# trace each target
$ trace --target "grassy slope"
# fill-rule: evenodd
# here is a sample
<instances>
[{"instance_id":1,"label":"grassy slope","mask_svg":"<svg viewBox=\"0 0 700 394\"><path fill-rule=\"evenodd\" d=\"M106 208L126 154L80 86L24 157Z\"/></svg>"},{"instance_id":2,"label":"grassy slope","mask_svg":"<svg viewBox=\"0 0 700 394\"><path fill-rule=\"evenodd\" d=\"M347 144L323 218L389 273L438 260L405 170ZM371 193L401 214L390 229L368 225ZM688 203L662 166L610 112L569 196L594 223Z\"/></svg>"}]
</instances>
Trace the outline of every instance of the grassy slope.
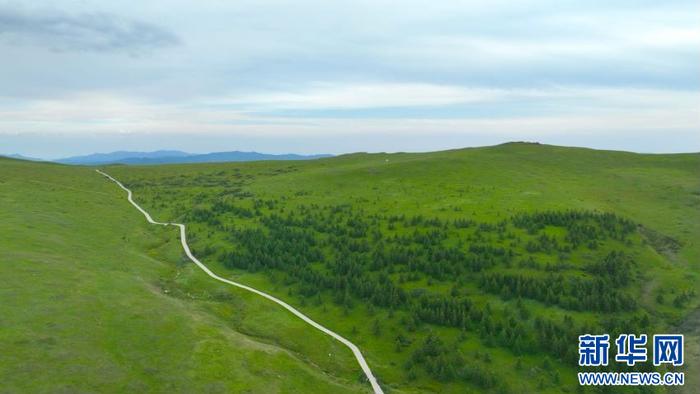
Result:
<instances>
[{"instance_id":1,"label":"grassy slope","mask_svg":"<svg viewBox=\"0 0 700 394\"><path fill-rule=\"evenodd\" d=\"M658 253L648 246L641 253L643 266L649 273L643 288L636 290L641 301L670 324L681 324L685 316L697 306L697 298L682 311L655 304L653 296L661 292L674 292L678 289L698 288L700 248L697 241L700 230L700 154L649 155L523 144L507 144L502 146L421 154L358 154L311 162L186 165L151 167L111 167L108 171L119 178L136 185L137 198L143 201L161 217L172 218L192 208L195 195L201 194L205 200L223 189L217 185L217 179L226 178L234 169L251 176L244 189L261 198L286 198L286 204L322 204L352 203L368 211L427 215L448 218L455 215L454 210L478 220L495 221L519 211L572 208L616 212L658 232L679 240L683 246L677 254L667 255ZM365 333L370 329L363 326L353 338L348 322L369 321L361 311L352 311L358 316L342 317L340 312L307 306L301 308L356 341L369 354L369 360L385 381L403 389L418 385L424 388L449 388L426 380L406 386L400 383L404 379L398 359L392 356L392 345L387 338L378 340ZM263 275L232 272L230 273L285 297L285 292ZM515 359L495 351L500 368L506 371ZM562 380L572 382L574 369L563 370ZM688 373L689 387L697 387L696 373ZM480 348L480 341L469 339L465 348ZM688 348L697 347L697 337L689 338ZM208 229L195 227L193 232L204 234ZM179 187L172 182L185 180L186 187ZM525 360L534 365L540 360Z\"/></svg>"},{"instance_id":2,"label":"grassy slope","mask_svg":"<svg viewBox=\"0 0 700 394\"><path fill-rule=\"evenodd\" d=\"M147 225L140 214L127 203L123 192L90 169L24 162L0 158L0 345L0 379L3 392L352 392L366 390L356 379L359 372L350 353L266 302L214 282L182 260L176 230ZM310 344L326 358L316 359L307 355ZM279 346L279 337L286 338L285 347Z\"/></svg>"}]
</instances>

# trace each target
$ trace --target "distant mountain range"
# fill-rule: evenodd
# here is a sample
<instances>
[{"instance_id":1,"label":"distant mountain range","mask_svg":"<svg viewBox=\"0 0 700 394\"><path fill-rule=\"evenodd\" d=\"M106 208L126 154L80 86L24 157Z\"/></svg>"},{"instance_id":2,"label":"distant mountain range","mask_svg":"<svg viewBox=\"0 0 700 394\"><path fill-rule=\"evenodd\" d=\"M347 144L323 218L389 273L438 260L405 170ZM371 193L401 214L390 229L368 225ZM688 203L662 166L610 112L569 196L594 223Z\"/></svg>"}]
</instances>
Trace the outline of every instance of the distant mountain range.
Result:
<instances>
[{"instance_id":1,"label":"distant mountain range","mask_svg":"<svg viewBox=\"0 0 700 394\"><path fill-rule=\"evenodd\" d=\"M178 151L173 151L161 150L152 152L138 152L120 151L109 153L99 153L82 156L77 156L54 160L55 162L65 164L82 165L126 164L137 165L187 163L226 162L258 161L265 160L307 160L333 156L328 154L305 155L291 154L267 154L255 152L243 152L239 151L221 152L216 152L204 154L195 154Z\"/></svg>"},{"instance_id":2,"label":"distant mountain range","mask_svg":"<svg viewBox=\"0 0 700 394\"><path fill-rule=\"evenodd\" d=\"M42 161L44 160L36 158L24 156L19 154L0 154L0 156L5 157L16 159L32 161Z\"/></svg>"}]
</instances>

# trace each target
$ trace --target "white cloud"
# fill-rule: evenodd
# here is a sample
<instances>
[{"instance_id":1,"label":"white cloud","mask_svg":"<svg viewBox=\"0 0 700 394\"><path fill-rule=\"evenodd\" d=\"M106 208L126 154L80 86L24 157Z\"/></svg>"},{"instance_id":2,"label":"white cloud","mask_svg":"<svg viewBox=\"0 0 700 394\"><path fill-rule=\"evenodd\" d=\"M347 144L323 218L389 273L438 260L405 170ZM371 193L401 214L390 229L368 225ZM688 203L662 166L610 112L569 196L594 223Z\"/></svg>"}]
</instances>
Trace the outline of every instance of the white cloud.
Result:
<instances>
[{"instance_id":1,"label":"white cloud","mask_svg":"<svg viewBox=\"0 0 700 394\"><path fill-rule=\"evenodd\" d=\"M231 100L231 104L243 104L247 106L256 106L268 109L348 109L394 107L429 106L449 105L459 103L494 101L503 95L503 91L497 89L475 88L469 88L421 83L357 83L347 84L315 83L305 90L294 92L277 92L244 96Z\"/></svg>"},{"instance_id":2,"label":"white cloud","mask_svg":"<svg viewBox=\"0 0 700 394\"><path fill-rule=\"evenodd\" d=\"M263 94L235 96L213 99L210 104L218 106L237 108L242 107L249 111L271 111L283 109L314 110L344 109L348 110L392 108L401 107L425 107L492 103L505 106L514 101L540 101L563 105L573 101L581 109L598 106L600 110L620 108L684 108L695 107L700 99L700 92L657 89L593 87L585 86L552 86L540 89L528 88L483 88L454 85L421 84L413 83L375 83L371 84L339 83L315 83L309 88L292 92L271 92Z\"/></svg>"},{"instance_id":3,"label":"white cloud","mask_svg":"<svg viewBox=\"0 0 700 394\"><path fill-rule=\"evenodd\" d=\"M665 48L696 48L700 46L700 28L696 27L667 27L665 28L658 28L640 32L635 37L631 37L630 40L634 40L644 45Z\"/></svg>"},{"instance_id":4,"label":"white cloud","mask_svg":"<svg viewBox=\"0 0 700 394\"><path fill-rule=\"evenodd\" d=\"M230 103L241 103L237 98L220 101L205 100L178 105L151 103L136 99L103 94L79 95L58 99L36 101L9 109L0 109L0 132L55 133L78 132L95 134L104 133L129 133L174 134L183 133L299 136L324 135L328 133L361 134L379 133L397 135L404 133L485 133L527 137L540 135L582 133L592 135L603 135L608 132L627 133L631 137L637 132L671 133L678 131L700 130L700 93L639 89L634 90L563 87L546 90L493 90L465 89L453 86L374 84L356 90L351 86L320 85L306 92L273 94L248 101L248 110L268 111L281 108L322 109L334 108L363 109L375 106L418 106L462 103L467 106L476 102L488 102L494 105L511 100L542 100L561 109L555 113L495 117L415 118L408 116L397 119L383 118L335 118L307 116L299 118L269 115L264 116L227 108Z\"/></svg>"}]
</instances>

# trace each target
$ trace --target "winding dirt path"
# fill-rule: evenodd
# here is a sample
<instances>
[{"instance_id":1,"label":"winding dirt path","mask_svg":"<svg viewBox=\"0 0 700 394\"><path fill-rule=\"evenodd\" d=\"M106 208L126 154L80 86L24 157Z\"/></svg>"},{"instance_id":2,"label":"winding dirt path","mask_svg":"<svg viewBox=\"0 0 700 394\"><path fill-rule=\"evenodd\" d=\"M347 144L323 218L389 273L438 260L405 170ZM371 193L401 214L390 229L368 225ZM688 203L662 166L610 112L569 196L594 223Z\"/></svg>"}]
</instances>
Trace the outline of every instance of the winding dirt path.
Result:
<instances>
[{"instance_id":1,"label":"winding dirt path","mask_svg":"<svg viewBox=\"0 0 700 394\"><path fill-rule=\"evenodd\" d=\"M166 226L170 225L179 227L180 231L180 237L182 246L187 256L192 261L209 276L214 279L239 288L252 292L278 304L310 325L322 332L332 337L342 343L352 351L359 364L370 383L375 394L384 394L382 390L358 347L348 340L336 333L316 322L293 307L281 300L273 296L248 286L221 277L215 274L192 254L186 240L186 230L184 224L176 223L168 223L158 222L154 220L147 211L134 202L131 190L127 188L120 182L106 173L99 170L95 170L99 173L114 182L121 188L127 192L127 198L130 203L144 215L149 223L159 225Z\"/></svg>"}]
</instances>

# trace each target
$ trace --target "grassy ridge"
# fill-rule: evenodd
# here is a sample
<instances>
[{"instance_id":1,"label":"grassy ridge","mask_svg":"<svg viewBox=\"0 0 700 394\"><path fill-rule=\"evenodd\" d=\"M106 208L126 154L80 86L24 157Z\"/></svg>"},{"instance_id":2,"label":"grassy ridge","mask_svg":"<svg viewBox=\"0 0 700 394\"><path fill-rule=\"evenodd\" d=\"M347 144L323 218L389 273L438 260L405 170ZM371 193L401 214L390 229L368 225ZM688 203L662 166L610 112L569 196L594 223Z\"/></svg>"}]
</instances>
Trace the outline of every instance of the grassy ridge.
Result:
<instances>
[{"instance_id":1,"label":"grassy ridge","mask_svg":"<svg viewBox=\"0 0 700 394\"><path fill-rule=\"evenodd\" d=\"M359 392L368 388L356 381L359 372L349 351L319 333L315 333L286 313L258 298L214 282L182 258L176 230L147 225L140 213L127 203L123 192L90 169L24 162L0 158L0 301L0 375L2 392Z\"/></svg>"},{"instance_id":2,"label":"grassy ridge","mask_svg":"<svg viewBox=\"0 0 700 394\"><path fill-rule=\"evenodd\" d=\"M518 214L546 211L610 212L635 223L635 230L628 238L600 240L599 245L581 246L564 254L563 274L570 279L594 279L590 264L602 260L607 252L621 250L633 259L631 285L621 288L625 295L635 300L635 307L612 313L593 310L579 310L531 295L523 298L528 335L536 335L534 317L552 317L556 322L569 319L582 327L604 325L610 317L644 322L645 329L670 330L681 325L697 307L700 218L700 154L649 155L525 144L507 144L493 147L420 154L356 154L310 162L185 165L150 167L109 167L108 171L131 186L140 200L159 217L188 222L196 250L218 270L279 295L358 344L368 354L368 360L388 388L451 391L480 388L478 379L463 371L470 379L442 379L432 371L418 367L407 371L406 362L419 359L420 349L433 334L469 359L479 371L494 370L505 391L558 391L574 383L576 369L566 360L545 352L517 352L496 340L488 340L483 327L470 327L464 333L443 324L421 323L416 330L406 329L406 320L413 314L403 307L369 308L361 296L352 296L352 308L331 301L335 295L328 290L312 297L305 296L309 291L284 267L259 271L233 266L221 252L262 247L274 239L240 243L231 231L261 228L261 238L274 228L264 224L276 216L322 211L320 221L328 219L327 207L346 205L361 219L366 218L384 239L428 230L403 224L392 230L386 222L391 215L422 216L445 222L461 218L481 223L500 223ZM518 268L502 264L452 280L421 273L407 282L401 282L399 276L410 271L398 264L389 279L407 292L425 288L432 295L466 299L505 322L517 301L498 288L482 284L484 274L524 274L528 279L546 275L544 268ZM478 242L504 246L495 233L454 229L445 231L444 246ZM540 262L557 263L556 252L526 251L524 245L532 236L508 223L508 231L513 233L516 256L532 256ZM537 232L564 243L568 229L549 226ZM331 270L338 251L326 246L323 252ZM688 349L697 349L697 332L688 329ZM396 332L408 337L410 345L395 346ZM322 231L313 233L322 246L332 241ZM321 275L328 272L322 264L312 264L307 267ZM698 385L693 373L687 373L691 390ZM286 226L290 235L305 229ZM688 371L697 368L697 359L691 360ZM376 247L369 236L359 237ZM570 346L575 352L576 342L569 337Z\"/></svg>"}]
</instances>

